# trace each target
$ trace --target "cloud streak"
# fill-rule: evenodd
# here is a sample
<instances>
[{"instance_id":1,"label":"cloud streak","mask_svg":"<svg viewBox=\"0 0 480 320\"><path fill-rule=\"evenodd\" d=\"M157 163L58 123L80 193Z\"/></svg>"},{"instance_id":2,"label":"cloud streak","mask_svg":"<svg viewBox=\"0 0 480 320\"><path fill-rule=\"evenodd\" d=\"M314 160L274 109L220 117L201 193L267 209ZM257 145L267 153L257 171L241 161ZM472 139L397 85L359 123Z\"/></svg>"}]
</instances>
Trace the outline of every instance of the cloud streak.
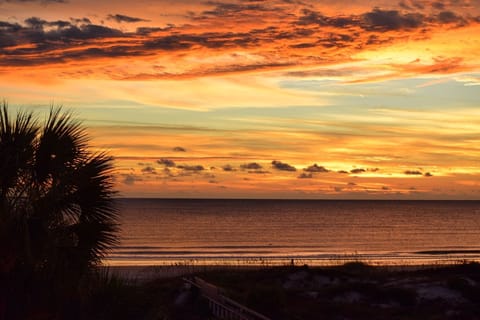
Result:
<instances>
[{"instance_id":1,"label":"cloud streak","mask_svg":"<svg viewBox=\"0 0 480 320\"><path fill-rule=\"evenodd\" d=\"M119 14L109 14L107 17L107 19L115 21L118 23L134 23L142 22L146 22L150 21L145 19Z\"/></svg>"}]
</instances>

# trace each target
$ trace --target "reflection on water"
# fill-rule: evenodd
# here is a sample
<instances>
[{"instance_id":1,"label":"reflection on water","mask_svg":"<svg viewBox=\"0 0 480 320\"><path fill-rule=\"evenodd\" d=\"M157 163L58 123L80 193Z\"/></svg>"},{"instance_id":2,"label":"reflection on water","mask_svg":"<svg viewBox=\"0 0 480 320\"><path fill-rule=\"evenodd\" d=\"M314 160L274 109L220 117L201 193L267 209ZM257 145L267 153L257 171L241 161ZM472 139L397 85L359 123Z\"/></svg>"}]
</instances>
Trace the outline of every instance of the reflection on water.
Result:
<instances>
[{"instance_id":1,"label":"reflection on water","mask_svg":"<svg viewBox=\"0 0 480 320\"><path fill-rule=\"evenodd\" d=\"M421 264L442 261L474 260L480 258L480 201L292 201L270 200L192 200L124 199L120 201L122 220L122 244L105 261L113 265L143 265L185 263L202 264L275 264L301 263L326 265L358 260L382 264Z\"/></svg>"}]
</instances>

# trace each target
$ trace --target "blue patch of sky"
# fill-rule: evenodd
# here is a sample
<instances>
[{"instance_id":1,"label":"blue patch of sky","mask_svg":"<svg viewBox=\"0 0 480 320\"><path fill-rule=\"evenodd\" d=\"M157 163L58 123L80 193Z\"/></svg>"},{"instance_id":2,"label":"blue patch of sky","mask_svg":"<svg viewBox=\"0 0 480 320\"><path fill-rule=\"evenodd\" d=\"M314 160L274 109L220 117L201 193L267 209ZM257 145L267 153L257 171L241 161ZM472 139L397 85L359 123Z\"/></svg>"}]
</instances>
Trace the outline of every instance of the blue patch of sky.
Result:
<instances>
[{"instance_id":1,"label":"blue patch of sky","mask_svg":"<svg viewBox=\"0 0 480 320\"><path fill-rule=\"evenodd\" d=\"M356 121L354 116L371 115L371 123L382 122L370 110L378 108L427 111L445 111L462 109L477 108L480 101L480 91L478 86L469 86L451 79L447 81L421 87L433 79L413 79L392 80L375 83L345 84L331 80L312 80L292 79L279 82L281 88L316 92L320 95L324 94L330 105L324 106L257 107L253 106L249 108L224 108L201 111L178 109L152 105L146 105L124 100L97 102L90 104L74 103L65 105L65 109L71 109L88 125L113 125L124 126L133 125L178 127L180 129L187 127L202 129L237 130L276 129L334 130L341 131L345 124ZM23 108L42 114L49 110L50 104L32 105ZM478 73L464 76L478 77ZM18 110L18 105L10 106Z\"/></svg>"},{"instance_id":2,"label":"blue patch of sky","mask_svg":"<svg viewBox=\"0 0 480 320\"><path fill-rule=\"evenodd\" d=\"M480 100L480 91L477 86L466 86L465 83L446 78L444 82L427 84L436 79L424 79L417 78L413 79L390 80L376 83L344 84L338 81L312 80L286 80L279 83L281 88L314 91L320 94L324 94L329 95L329 99L334 106L351 106L350 111L364 112L364 107L379 107L424 110L432 109L437 110L443 109L477 107Z\"/></svg>"}]
</instances>

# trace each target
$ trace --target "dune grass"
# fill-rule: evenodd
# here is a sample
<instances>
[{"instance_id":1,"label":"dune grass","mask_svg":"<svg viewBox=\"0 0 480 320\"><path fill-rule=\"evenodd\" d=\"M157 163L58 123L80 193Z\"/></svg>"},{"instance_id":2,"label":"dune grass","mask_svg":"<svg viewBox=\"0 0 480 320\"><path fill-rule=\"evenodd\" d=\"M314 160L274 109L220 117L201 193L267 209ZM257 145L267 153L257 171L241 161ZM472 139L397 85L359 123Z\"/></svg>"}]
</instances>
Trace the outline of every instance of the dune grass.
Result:
<instances>
[{"instance_id":1,"label":"dune grass","mask_svg":"<svg viewBox=\"0 0 480 320\"><path fill-rule=\"evenodd\" d=\"M372 266L359 262L352 262L341 266L325 267L291 266L282 266L259 268L219 268L199 271L193 274L221 288L226 296L274 319L446 319L475 319L480 312L480 263L467 263L445 266L437 266L421 268L393 268ZM137 281L127 280L110 273L100 275L96 286L90 288L83 301L81 319L210 319L208 306L198 292L187 290L181 276Z\"/></svg>"}]
</instances>

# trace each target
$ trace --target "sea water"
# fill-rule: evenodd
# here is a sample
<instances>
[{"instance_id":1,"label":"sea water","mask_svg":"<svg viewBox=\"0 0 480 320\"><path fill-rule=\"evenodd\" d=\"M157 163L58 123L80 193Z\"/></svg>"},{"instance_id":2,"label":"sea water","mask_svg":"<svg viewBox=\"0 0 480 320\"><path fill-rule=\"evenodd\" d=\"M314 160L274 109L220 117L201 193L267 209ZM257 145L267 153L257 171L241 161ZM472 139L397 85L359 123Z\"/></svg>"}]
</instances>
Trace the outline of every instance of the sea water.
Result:
<instances>
[{"instance_id":1,"label":"sea water","mask_svg":"<svg viewBox=\"0 0 480 320\"><path fill-rule=\"evenodd\" d=\"M356 201L334 200L256 200L118 199L121 220L120 245L109 254L104 262L110 265L153 265L198 264L268 265L291 264L327 265L355 261L377 264L413 264L446 263L462 261L480 261L480 201Z\"/></svg>"}]
</instances>

